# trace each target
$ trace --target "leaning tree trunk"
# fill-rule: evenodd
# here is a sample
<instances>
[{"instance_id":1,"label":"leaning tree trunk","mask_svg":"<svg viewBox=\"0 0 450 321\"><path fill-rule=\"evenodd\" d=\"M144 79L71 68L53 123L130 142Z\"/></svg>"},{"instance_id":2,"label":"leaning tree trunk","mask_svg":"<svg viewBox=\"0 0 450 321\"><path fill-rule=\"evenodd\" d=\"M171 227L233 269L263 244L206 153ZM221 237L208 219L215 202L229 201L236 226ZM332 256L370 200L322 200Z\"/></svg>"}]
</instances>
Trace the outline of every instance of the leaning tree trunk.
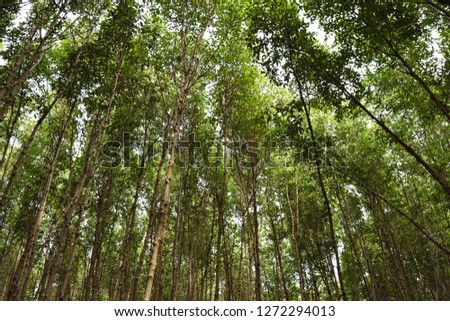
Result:
<instances>
[{"instance_id":1,"label":"leaning tree trunk","mask_svg":"<svg viewBox=\"0 0 450 321\"><path fill-rule=\"evenodd\" d=\"M23 68L23 71L20 75L19 71L22 66L25 56L25 49L20 55L6 79L6 85L0 89L0 102L4 101L4 103L0 110L0 122L3 121L5 115L15 96L31 73L39 64L45 51L44 46L48 43L48 39L55 30L58 24L61 20L61 16L65 10L68 3L66 0L58 9L45 33L41 38L38 46L32 55L31 55L29 63ZM30 31L30 32L26 39L26 45L29 45L37 30L37 26L34 26ZM17 80L13 78L19 74ZM4 98L8 95L6 99Z\"/></svg>"},{"instance_id":2,"label":"leaning tree trunk","mask_svg":"<svg viewBox=\"0 0 450 321\"><path fill-rule=\"evenodd\" d=\"M181 124L183 109L185 105L188 91L189 81L189 77L186 75L183 87L180 92L176 108L174 129L173 132L173 140L171 148L170 157L166 175L165 187L161 202L158 226L155 236L154 244L153 245L151 258L148 270L146 286L144 297L146 301L150 300L157 264L159 249L164 237L166 226L168 208L171 188L172 178L177 146Z\"/></svg>"},{"instance_id":3,"label":"leaning tree trunk","mask_svg":"<svg viewBox=\"0 0 450 321\"><path fill-rule=\"evenodd\" d=\"M65 91L70 84L73 78L75 71L80 59L81 55L84 51L86 45L90 37L92 31L93 25L88 33L82 44L78 49L77 54L74 59L71 65L70 70L63 84L59 89L55 97L52 101L47 108L45 108L42 114L34 126L26 142L21 148L8 179L7 184L1 196L0 201L0 211L4 208L12 188L14 182L23 161L32 143L39 128L40 128L44 121L60 99L63 97Z\"/></svg>"},{"instance_id":4,"label":"leaning tree trunk","mask_svg":"<svg viewBox=\"0 0 450 321\"><path fill-rule=\"evenodd\" d=\"M158 165L156 177L153 189L149 212L148 219L147 229L145 235L142 248L139 257L139 261L136 267L134 274L132 290L131 296L131 300L137 300L138 296L138 288L142 270L144 264L145 258L149 244L151 238L156 217L155 213L158 199L160 185L162 173L162 169L164 165L167 154L168 148L168 142L170 131L170 127L176 108L173 108L168 118L164 131L162 148L160 161Z\"/></svg>"},{"instance_id":5,"label":"leaning tree trunk","mask_svg":"<svg viewBox=\"0 0 450 321\"><path fill-rule=\"evenodd\" d=\"M29 277L34 266L34 262L37 243L39 233L45 208L46 202L50 189L54 173L55 173L64 136L67 126L70 122L71 116L75 106L75 102L74 102L65 121L64 122L60 131L56 145L56 147L50 167L49 173L45 182L40 203L38 209L34 223L28 235L25 247L20 260L16 268L13 276L10 290L8 292L7 299L10 300L17 300L15 299L23 300L28 283Z\"/></svg>"}]
</instances>

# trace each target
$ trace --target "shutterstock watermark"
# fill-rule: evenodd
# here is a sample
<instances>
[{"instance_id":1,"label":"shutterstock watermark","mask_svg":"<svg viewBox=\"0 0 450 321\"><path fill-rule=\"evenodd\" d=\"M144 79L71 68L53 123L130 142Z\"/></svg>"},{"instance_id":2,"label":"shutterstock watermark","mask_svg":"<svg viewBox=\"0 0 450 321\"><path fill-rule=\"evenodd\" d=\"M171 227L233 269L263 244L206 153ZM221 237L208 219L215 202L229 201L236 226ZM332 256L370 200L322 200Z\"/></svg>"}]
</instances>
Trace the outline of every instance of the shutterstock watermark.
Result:
<instances>
[{"instance_id":1,"label":"shutterstock watermark","mask_svg":"<svg viewBox=\"0 0 450 321\"><path fill-rule=\"evenodd\" d=\"M309 141L300 144L287 140L275 140L268 138L260 140L230 140L210 139L202 140L196 139L195 135L190 135L185 139L178 142L176 146L176 155L174 161L174 167L218 168L223 166L226 158L226 167L233 167L237 163L242 168L260 167L265 168L294 168L300 165L345 167L345 163L337 154L335 148L319 142L314 143ZM156 167L161 163L162 151L166 151L163 166L167 166L170 153L174 143L170 141L152 141L144 142L134 137L129 133L123 133L122 139L105 142L102 149L103 156L101 166L109 168Z\"/></svg>"}]
</instances>

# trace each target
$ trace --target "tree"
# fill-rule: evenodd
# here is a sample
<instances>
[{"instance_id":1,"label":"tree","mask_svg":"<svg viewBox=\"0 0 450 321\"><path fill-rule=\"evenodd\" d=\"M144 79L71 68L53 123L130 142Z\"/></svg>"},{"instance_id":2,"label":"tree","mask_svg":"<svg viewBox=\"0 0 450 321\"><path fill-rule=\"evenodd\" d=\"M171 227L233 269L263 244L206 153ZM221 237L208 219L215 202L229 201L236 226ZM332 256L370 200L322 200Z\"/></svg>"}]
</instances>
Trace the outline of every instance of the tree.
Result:
<instances>
[{"instance_id":1,"label":"tree","mask_svg":"<svg viewBox=\"0 0 450 321\"><path fill-rule=\"evenodd\" d=\"M0 175L0 299L5 300L446 300L450 294L449 176L450 172L449 109L450 94L448 9L441 2L407 3L305 3L285 1L218 3L191 2L105 1L94 7L71 1L5 2L0 9L1 56L0 69L1 132Z\"/></svg>"}]
</instances>

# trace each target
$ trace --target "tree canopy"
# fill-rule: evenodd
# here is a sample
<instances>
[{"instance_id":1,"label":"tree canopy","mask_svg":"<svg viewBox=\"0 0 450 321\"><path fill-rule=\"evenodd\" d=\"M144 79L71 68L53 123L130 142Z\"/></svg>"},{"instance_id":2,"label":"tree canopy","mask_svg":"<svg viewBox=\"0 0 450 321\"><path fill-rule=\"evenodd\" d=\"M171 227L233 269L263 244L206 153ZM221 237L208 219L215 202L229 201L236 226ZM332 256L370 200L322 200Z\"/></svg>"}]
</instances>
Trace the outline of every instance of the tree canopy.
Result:
<instances>
[{"instance_id":1,"label":"tree canopy","mask_svg":"<svg viewBox=\"0 0 450 321\"><path fill-rule=\"evenodd\" d=\"M103 1L41 1L2 1L0 9L0 299L4 300L450 300L450 7L437 1L405 2L240 1Z\"/></svg>"}]
</instances>

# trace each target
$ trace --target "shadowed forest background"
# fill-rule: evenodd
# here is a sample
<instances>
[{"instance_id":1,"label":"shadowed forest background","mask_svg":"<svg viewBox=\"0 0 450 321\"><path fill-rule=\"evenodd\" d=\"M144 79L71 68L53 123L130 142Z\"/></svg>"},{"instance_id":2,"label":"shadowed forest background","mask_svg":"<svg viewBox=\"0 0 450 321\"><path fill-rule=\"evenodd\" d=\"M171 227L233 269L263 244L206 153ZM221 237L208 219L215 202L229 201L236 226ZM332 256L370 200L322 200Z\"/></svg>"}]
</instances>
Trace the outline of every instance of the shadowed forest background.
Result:
<instances>
[{"instance_id":1,"label":"shadowed forest background","mask_svg":"<svg viewBox=\"0 0 450 321\"><path fill-rule=\"evenodd\" d=\"M0 299L12 300L450 300L450 6L435 1L405 2L240 1L236 2L166 1L25 1L3 0L0 5L0 176Z\"/></svg>"}]
</instances>

